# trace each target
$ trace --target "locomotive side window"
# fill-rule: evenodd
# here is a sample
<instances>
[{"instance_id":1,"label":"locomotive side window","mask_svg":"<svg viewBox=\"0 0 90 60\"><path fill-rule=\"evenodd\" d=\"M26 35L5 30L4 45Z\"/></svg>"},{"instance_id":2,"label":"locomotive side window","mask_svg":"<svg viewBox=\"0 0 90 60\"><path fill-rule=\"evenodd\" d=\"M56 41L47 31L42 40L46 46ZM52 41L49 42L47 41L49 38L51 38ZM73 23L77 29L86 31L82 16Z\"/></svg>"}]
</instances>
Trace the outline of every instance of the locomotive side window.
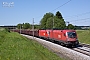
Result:
<instances>
[{"instance_id":1,"label":"locomotive side window","mask_svg":"<svg viewBox=\"0 0 90 60\"><path fill-rule=\"evenodd\" d=\"M67 32L69 38L75 38L76 37L76 33L74 32Z\"/></svg>"}]
</instances>

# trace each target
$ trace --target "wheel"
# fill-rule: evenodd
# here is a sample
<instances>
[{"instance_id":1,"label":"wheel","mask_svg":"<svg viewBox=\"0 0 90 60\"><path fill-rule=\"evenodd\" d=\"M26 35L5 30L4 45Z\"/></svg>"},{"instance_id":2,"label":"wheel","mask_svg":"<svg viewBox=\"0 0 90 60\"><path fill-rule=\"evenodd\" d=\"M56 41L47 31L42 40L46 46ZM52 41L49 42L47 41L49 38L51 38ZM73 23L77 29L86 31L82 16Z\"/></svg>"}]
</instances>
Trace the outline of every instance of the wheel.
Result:
<instances>
[{"instance_id":1,"label":"wheel","mask_svg":"<svg viewBox=\"0 0 90 60\"><path fill-rule=\"evenodd\" d=\"M61 44L60 42L61 46L64 46L64 43L61 42Z\"/></svg>"}]
</instances>

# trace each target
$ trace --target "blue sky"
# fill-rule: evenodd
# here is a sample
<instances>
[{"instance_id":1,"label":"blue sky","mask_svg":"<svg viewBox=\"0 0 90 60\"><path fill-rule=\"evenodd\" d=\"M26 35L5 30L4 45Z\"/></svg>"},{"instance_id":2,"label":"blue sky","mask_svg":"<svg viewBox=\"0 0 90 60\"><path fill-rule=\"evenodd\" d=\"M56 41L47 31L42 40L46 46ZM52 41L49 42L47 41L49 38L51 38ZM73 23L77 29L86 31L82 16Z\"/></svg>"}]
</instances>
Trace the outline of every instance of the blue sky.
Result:
<instances>
[{"instance_id":1,"label":"blue sky","mask_svg":"<svg viewBox=\"0 0 90 60\"><path fill-rule=\"evenodd\" d=\"M55 14L57 11L60 11L65 21L67 22L67 21L74 25L80 26L81 25L85 25L83 26L90 25L90 0L72 0L68 3L64 5L63 5L65 3L70 0L0 0L0 25L17 25L19 23L28 23L32 24L32 21L34 17L35 24L39 24L40 22L40 21L44 15L46 13L50 12ZM12 7L6 6L5 7L3 3L5 3L3 2L9 3L13 2L13 6ZM60 7L58 6L61 6L62 5L64 6Z\"/></svg>"}]
</instances>

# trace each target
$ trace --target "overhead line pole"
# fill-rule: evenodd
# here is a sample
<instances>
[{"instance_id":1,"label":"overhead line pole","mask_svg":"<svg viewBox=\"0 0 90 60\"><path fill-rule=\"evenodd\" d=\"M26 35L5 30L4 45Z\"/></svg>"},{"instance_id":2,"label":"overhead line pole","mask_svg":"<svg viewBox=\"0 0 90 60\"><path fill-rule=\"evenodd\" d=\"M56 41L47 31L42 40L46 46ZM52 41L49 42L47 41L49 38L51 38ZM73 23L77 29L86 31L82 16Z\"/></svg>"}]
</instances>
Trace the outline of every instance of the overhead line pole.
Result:
<instances>
[{"instance_id":1,"label":"overhead line pole","mask_svg":"<svg viewBox=\"0 0 90 60\"><path fill-rule=\"evenodd\" d=\"M53 35L54 23L54 15L53 18L53 23L52 34L52 38L54 34Z\"/></svg>"},{"instance_id":2,"label":"overhead line pole","mask_svg":"<svg viewBox=\"0 0 90 60\"><path fill-rule=\"evenodd\" d=\"M21 24L20 26L20 35L21 33Z\"/></svg>"},{"instance_id":3,"label":"overhead line pole","mask_svg":"<svg viewBox=\"0 0 90 60\"><path fill-rule=\"evenodd\" d=\"M33 33L33 40L34 38L34 17L33 19L33 23L32 27Z\"/></svg>"},{"instance_id":4,"label":"overhead line pole","mask_svg":"<svg viewBox=\"0 0 90 60\"><path fill-rule=\"evenodd\" d=\"M53 18L53 29L54 27L54 16Z\"/></svg>"}]
</instances>

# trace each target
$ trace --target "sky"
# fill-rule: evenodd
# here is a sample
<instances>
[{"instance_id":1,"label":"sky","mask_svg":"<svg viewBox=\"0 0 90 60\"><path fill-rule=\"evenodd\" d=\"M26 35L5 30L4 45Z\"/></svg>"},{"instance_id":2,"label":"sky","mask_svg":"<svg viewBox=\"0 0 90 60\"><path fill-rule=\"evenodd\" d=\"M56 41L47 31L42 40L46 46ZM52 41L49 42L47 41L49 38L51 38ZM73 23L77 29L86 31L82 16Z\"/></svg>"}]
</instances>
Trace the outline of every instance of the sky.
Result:
<instances>
[{"instance_id":1,"label":"sky","mask_svg":"<svg viewBox=\"0 0 90 60\"><path fill-rule=\"evenodd\" d=\"M0 0L0 26L5 25L5 26L10 25L8 26L12 25L16 25L20 23L28 23L32 24L33 22L33 17L34 19L34 24L39 24L44 15L45 14L50 12L54 14L55 15L58 10L62 15L65 22L70 22L68 23L78 26L83 26L81 25L86 26L88 26L86 25L90 26L90 0Z\"/></svg>"}]
</instances>

